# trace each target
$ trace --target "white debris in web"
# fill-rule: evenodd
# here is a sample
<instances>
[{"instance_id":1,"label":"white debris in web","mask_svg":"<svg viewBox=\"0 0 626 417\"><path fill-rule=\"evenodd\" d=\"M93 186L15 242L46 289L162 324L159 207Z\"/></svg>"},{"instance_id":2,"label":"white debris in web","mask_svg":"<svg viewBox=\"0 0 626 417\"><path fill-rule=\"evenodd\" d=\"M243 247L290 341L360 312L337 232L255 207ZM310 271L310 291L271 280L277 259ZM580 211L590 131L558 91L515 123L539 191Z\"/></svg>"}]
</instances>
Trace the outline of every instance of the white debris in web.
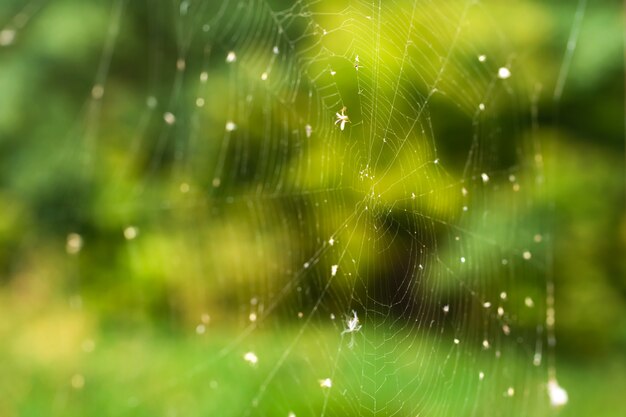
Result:
<instances>
[{"instance_id":1,"label":"white debris in web","mask_svg":"<svg viewBox=\"0 0 626 417\"><path fill-rule=\"evenodd\" d=\"M481 176L481 180L482 178L483 183L485 183L489 181L489 177L486 173L482 173Z\"/></svg>"},{"instance_id":2,"label":"white debris in web","mask_svg":"<svg viewBox=\"0 0 626 417\"><path fill-rule=\"evenodd\" d=\"M235 131L237 129L237 125L232 121L227 121L227 122L225 126L225 130L229 132Z\"/></svg>"},{"instance_id":3,"label":"white debris in web","mask_svg":"<svg viewBox=\"0 0 626 417\"><path fill-rule=\"evenodd\" d=\"M16 34L16 31L12 29L3 29L0 33L0 46L8 46L12 44L14 42Z\"/></svg>"},{"instance_id":4,"label":"white debris in web","mask_svg":"<svg viewBox=\"0 0 626 417\"><path fill-rule=\"evenodd\" d=\"M360 67L359 57L357 54L355 60L354 64L355 70L358 71L361 66Z\"/></svg>"},{"instance_id":5,"label":"white debris in web","mask_svg":"<svg viewBox=\"0 0 626 417\"><path fill-rule=\"evenodd\" d=\"M503 79L508 79L511 75L511 74L510 70L506 67L500 67L498 70L498 78Z\"/></svg>"},{"instance_id":6,"label":"white debris in web","mask_svg":"<svg viewBox=\"0 0 626 417\"><path fill-rule=\"evenodd\" d=\"M481 62L485 62L487 58L486 59L486 55L482 54L478 56L478 61Z\"/></svg>"},{"instance_id":7,"label":"white debris in web","mask_svg":"<svg viewBox=\"0 0 626 417\"><path fill-rule=\"evenodd\" d=\"M163 116L164 121L169 125L173 125L175 123L176 119L176 118L173 113L169 112L165 112Z\"/></svg>"},{"instance_id":8,"label":"white debris in web","mask_svg":"<svg viewBox=\"0 0 626 417\"><path fill-rule=\"evenodd\" d=\"M341 334L358 332L361 328L360 322L357 315L356 311L352 310L353 315L348 317L346 320L346 325L347 327L343 330Z\"/></svg>"},{"instance_id":9,"label":"white debris in web","mask_svg":"<svg viewBox=\"0 0 626 417\"><path fill-rule=\"evenodd\" d=\"M310 138L313 130L311 125L310 124L306 124L305 127L305 133L307 138Z\"/></svg>"},{"instance_id":10,"label":"white debris in web","mask_svg":"<svg viewBox=\"0 0 626 417\"><path fill-rule=\"evenodd\" d=\"M124 234L125 239L129 240L133 240L137 237L139 233L139 229L137 227L133 226L129 226L124 229L123 235Z\"/></svg>"},{"instance_id":11,"label":"white debris in web","mask_svg":"<svg viewBox=\"0 0 626 417\"><path fill-rule=\"evenodd\" d=\"M332 265L331 268L331 276L335 276L337 274L338 266L339 265Z\"/></svg>"},{"instance_id":12,"label":"white debris in web","mask_svg":"<svg viewBox=\"0 0 626 417\"><path fill-rule=\"evenodd\" d=\"M79 234L75 233L71 233L67 235L66 246L66 252L69 254L77 254L82 249L83 243L83 239Z\"/></svg>"},{"instance_id":13,"label":"white debris in web","mask_svg":"<svg viewBox=\"0 0 626 417\"><path fill-rule=\"evenodd\" d=\"M248 352L243 355L244 360L252 365L256 365L258 363L258 359L257 355L253 352Z\"/></svg>"},{"instance_id":14,"label":"white debris in web","mask_svg":"<svg viewBox=\"0 0 626 417\"><path fill-rule=\"evenodd\" d=\"M506 396L511 397L513 397L515 393L515 391L513 387L509 387L506 392Z\"/></svg>"},{"instance_id":15,"label":"white debris in web","mask_svg":"<svg viewBox=\"0 0 626 417\"><path fill-rule=\"evenodd\" d=\"M560 407L568 403L569 398L567 391L561 387L555 379L550 379L548 382L547 387L551 405L554 407Z\"/></svg>"},{"instance_id":16,"label":"white debris in web","mask_svg":"<svg viewBox=\"0 0 626 417\"><path fill-rule=\"evenodd\" d=\"M529 308L535 307L534 306L534 302L532 298L530 297L526 297L524 301L525 305Z\"/></svg>"},{"instance_id":17,"label":"white debris in web","mask_svg":"<svg viewBox=\"0 0 626 417\"><path fill-rule=\"evenodd\" d=\"M325 388L331 388L332 386L332 380L329 378L324 378L326 379L319 380L320 387Z\"/></svg>"},{"instance_id":18,"label":"white debris in web","mask_svg":"<svg viewBox=\"0 0 626 417\"><path fill-rule=\"evenodd\" d=\"M530 251L524 251L523 254L523 259L528 260L530 260L532 257L532 255Z\"/></svg>"},{"instance_id":19,"label":"white debris in web","mask_svg":"<svg viewBox=\"0 0 626 417\"><path fill-rule=\"evenodd\" d=\"M104 94L104 87L100 84L96 84L92 87L91 94L92 98L96 100L98 100L102 98Z\"/></svg>"},{"instance_id":20,"label":"white debris in web","mask_svg":"<svg viewBox=\"0 0 626 417\"><path fill-rule=\"evenodd\" d=\"M183 16L187 15L189 7L190 6L188 1L186 0L182 2L181 1L179 8L180 15Z\"/></svg>"},{"instance_id":21,"label":"white debris in web","mask_svg":"<svg viewBox=\"0 0 626 417\"><path fill-rule=\"evenodd\" d=\"M227 55L226 60L227 63L232 63L236 61L237 59L236 53L234 51L230 51Z\"/></svg>"}]
</instances>

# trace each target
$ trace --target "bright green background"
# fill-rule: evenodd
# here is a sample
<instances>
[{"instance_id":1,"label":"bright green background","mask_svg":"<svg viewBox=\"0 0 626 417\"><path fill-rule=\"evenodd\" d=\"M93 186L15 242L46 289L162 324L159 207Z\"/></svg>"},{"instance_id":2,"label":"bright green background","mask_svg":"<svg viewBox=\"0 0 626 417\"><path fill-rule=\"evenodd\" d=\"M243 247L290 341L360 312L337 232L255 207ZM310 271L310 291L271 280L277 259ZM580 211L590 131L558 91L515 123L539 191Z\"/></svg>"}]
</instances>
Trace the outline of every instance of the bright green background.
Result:
<instances>
[{"instance_id":1,"label":"bright green background","mask_svg":"<svg viewBox=\"0 0 626 417\"><path fill-rule=\"evenodd\" d=\"M256 221L244 205L212 207L203 190L212 189L213 171L206 169L224 140L222 124L233 101L232 82L222 56L240 41L233 34L259 33L248 45L272 38L268 32L250 32L250 23L266 12L260 1L251 7L260 14L233 22L235 26L203 43L200 35L181 52L187 33L201 33L202 19L177 21L178 3L158 1L149 6L133 0L124 8L110 66L103 68L106 92L101 107L89 99L101 57L116 10L109 1L61 1L25 4L17 0L0 5L0 25L12 26L19 11L33 15L11 45L0 48L0 334L0 416L73 415L239 415L270 370L262 362L250 378L247 364L219 352L241 334L242 310L254 292L270 294L257 270L282 272L299 266L286 261L269 266L267 259L281 259L286 246L305 253L317 247L313 240L329 235L365 193L356 179L344 179L353 190L326 196L341 205L307 212L300 224L322 218L318 229L290 236L279 220L310 202L322 202L324 195L294 201L270 200L259 212L270 217ZM561 99L552 98L575 15L577 1L483 1L470 35L463 34L460 50L472 55L478 44L504 60L513 60L514 93L519 103L493 98L495 123L517 137L541 143L548 191L523 195L531 209L514 213L511 194L495 193L493 229L477 230L486 234L504 233L509 216L517 216L520 234L508 240L514 245L541 224L551 237L557 312L557 366L560 383L568 390L571 403L557 414L565 416L622 416L626 377L626 213L624 209L624 119L623 12L618 1L593 1L587 6ZM472 98L465 74L485 82L475 62L469 61L444 76L445 99L432 102L432 121L439 127L434 135L445 165L458 179L468 151L457 143L469 125L464 113ZM268 415L287 415L289 403L302 415L318 410L323 398L319 390L309 393L304 384L268 389ZM298 358L304 358L310 367L323 367L329 354L319 347L336 345L337 327L315 324L299 343ZM255 345L259 358L279 357L287 343L298 336L297 320L285 319L261 333ZM192 104L199 89L198 80L183 82L176 96L176 57L185 55L189 73L210 69L206 111L198 115ZM454 6L423 2L424 26L418 34L435 45L454 35L445 24L429 32L428 23L442 23ZM300 176L282 173L284 181L311 189L331 190L343 173L321 165ZM220 189L208 192L213 199L250 195L256 187L254 169L251 174L224 175ZM431 393L433 416L464 408L464 395L455 387ZM462 204L450 193L443 192L438 199L426 200L420 210L453 221L451 212ZM158 98L157 111L166 111L171 93L178 121L172 131L157 118L146 119L146 97ZM262 116L255 112L237 128L250 132L250 152L259 154L265 133L255 124ZM348 147L311 149L312 155L328 153L348 171L359 171ZM415 341L426 352L432 346L437 353L430 359L445 371L447 350L436 336ZM447 186L446 177L429 168L432 182L421 183L421 176L401 181L426 190ZM380 31L391 40L381 61L392 72L397 59L392 28ZM394 253L360 259L363 270L404 255L399 244ZM199 339L194 329L208 305L211 311L210 337ZM517 273L531 283L514 286L520 292L544 289L534 273L522 269ZM65 252L68 233L81 233L85 246L77 256ZM472 251L490 269L489 250L474 241ZM357 99L346 77L344 101L351 113ZM382 184L387 204L400 198L391 181ZM483 399L478 414L489 415L500 399ZM486 144L482 153L507 158L514 145L490 151ZM129 243L122 234L129 224L139 228L139 237ZM242 258L258 249L258 224L266 225L261 245L265 253ZM302 102L290 112L282 110L291 124L304 112ZM318 10L344 10L342 2L322 2ZM328 46L341 55L345 39L338 35ZM425 55L419 76L430 77L427 65L438 57ZM248 70L261 72L264 57L255 55ZM198 270L204 263L224 275L203 276ZM356 245L372 236L368 230L356 229ZM205 44L212 44L216 58L206 65ZM72 389L72 376L84 375L85 387ZM536 318L519 317L520 326L531 330ZM461 387L471 376L458 369L454 375ZM207 5L201 13L211 17L222 2ZM279 313L288 316L300 308L288 303ZM411 2L385 5L388 15ZM219 388L230 395L216 394L215 375L221 377ZM179 186L189 180L190 192L182 196ZM528 366L512 359L513 373ZM288 65L273 75L291 77ZM280 126L281 109L273 108L276 126ZM391 96L390 84L384 84L380 96ZM302 365L295 359L286 366L292 371ZM321 180L310 172L325 171L330 174ZM477 358L469 352L459 360L470 362ZM537 127L531 125L533 105L537 113ZM291 2L280 1L270 7L283 8ZM225 11L225 21L233 13L234 3ZM319 18L330 25L339 16ZM356 414L356 409L346 405L345 415ZM143 399L133 403L138 386ZM335 291L346 295L345 282ZM365 75L369 57L362 54ZM138 133L151 139L137 142ZM275 187L267 172L261 176ZM190 140L195 131L205 136ZM360 369L358 354L352 365ZM473 334L471 319L466 333Z\"/></svg>"}]
</instances>

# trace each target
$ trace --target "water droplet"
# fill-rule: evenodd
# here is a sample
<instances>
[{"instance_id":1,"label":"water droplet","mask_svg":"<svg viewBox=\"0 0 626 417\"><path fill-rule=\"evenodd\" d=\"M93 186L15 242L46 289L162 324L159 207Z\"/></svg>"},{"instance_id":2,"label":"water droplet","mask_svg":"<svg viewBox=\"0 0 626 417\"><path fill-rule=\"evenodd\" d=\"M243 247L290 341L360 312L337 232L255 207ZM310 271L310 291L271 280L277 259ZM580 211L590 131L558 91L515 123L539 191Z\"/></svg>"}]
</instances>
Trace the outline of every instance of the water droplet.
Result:
<instances>
[{"instance_id":1,"label":"water droplet","mask_svg":"<svg viewBox=\"0 0 626 417\"><path fill-rule=\"evenodd\" d=\"M324 378L326 379L319 380L320 387L325 388L331 388L332 386L332 382L330 378Z\"/></svg>"},{"instance_id":2,"label":"water droplet","mask_svg":"<svg viewBox=\"0 0 626 417\"><path fill-rule=\"evenodd\" d=\"M3 29L0 33L0 46L6 46L10 45L14 42L16 35L16 31L13 29Z\"/></svg>"},{"instance_id":3,"label":"water droplet","mask_svg":"<svg viewBox=\"0 0 626 417\"><path fill-rule=\"evenodd\" d=\"M231 132L236 130L237 129L237 125L232 121L227 121L227 122L225 126L226 131Z\"/></svg>"},{"instance_id":4,"label":"water droplet","mask_svg":"<svg viewBox=\"0 0 626 417\"><path fill-rule=\"evenodd\" d=\"M123 235L124 234L125 239L130 240L135 239L138 235L139 231L137 227L131 226L129 226L124 229Z\"/></svg>"},{"instance_id":5,"label":"water droplet","mask_svg":"<svg viewBox=\"0 0 626 417\"><path fill-rule=\"evenodd\" d=\"M91 91L91 95L93 99L98 100L102 98L104 94L104 88L102 85L98 84L97 84L95 85L94 85Z\"/></svg>"},{"instance_id":6,"label":"water droplet","mask_svg":"<svg viewBox=\"0 0 626 417\"><path fill-rule=\"evenodd\" d=\"M243 355L244 360L252 365L256 365L258 363L258 359L257 355L253 352L248 352Z\"/></svg>"},{"instance_id":7,"label":"water droplet","mask_svg":"<svg viewBox=\"0 0 626 417\"><path fill-rule=\"evenodd\" d=\"M511 75L511 73L509 69L505 67L501 67L498 71L498 78L503 79L508 79Z\"/></svg>"},{"instance_id":8,"label":"water droplet","mask_svg":"<svg viewBox=\"0 0 626 417\"><path fill-rule=\"evenodd\" d=\"M79 252L82 248L83 244L83 240L81 236L79 234L75 233L71 233L67 236L66 245L66 249L67 253L71 254L75 254Z\"/></svg>"},{"instance_id":9,"label":"water droplet","mask_svg":"<svg viewBox=\"0 0 626 417\"><path fill-rule=\"evenodd\" d=\"M163 116L164 120L168 125L172 125L175 123L176 119L174 115L170 112L166 112Z\"/></svg>"},{"instance_id":10,"label":"water droplet","mask_svg":"<svg viewBox=\"0 0 626 417\"><path fill-rule=\"evenodd\" d=\"M232 63L236 61L237 59L236 53L234 51L230 51L227 55L226 60L227 63Z\"/></svg>"},{"instance_id":11,"label":"water droplet","mask_svg":"<svg viewBox=\"0 0 626 417\"><path fill-rule=\"evenodd\" d=\"M561 387L555 379L551 379L548 383L547 387L551 405L554 407L559 407L567 404L569 399L567 391Z\"/></svg>"}]
</instances>

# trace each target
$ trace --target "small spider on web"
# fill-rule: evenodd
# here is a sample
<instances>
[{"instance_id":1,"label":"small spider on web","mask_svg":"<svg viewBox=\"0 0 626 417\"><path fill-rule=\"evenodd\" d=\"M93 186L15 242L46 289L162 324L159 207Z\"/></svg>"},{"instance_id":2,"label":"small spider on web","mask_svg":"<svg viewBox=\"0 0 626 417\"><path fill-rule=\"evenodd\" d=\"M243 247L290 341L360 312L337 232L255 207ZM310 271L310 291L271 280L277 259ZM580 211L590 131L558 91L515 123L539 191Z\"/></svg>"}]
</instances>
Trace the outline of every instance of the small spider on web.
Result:
<instances>
[{"instance_id":1,"label":"small spider on web","mask_svg":"<svg viewBox=\"0 0 626 417\"><path fill-rule=\"evenodd\" d=\"M361 327L359 319L357 315L356 311L352 310L353 315L351 316L347 315L345 323L347 327L342 331L341 336L347 333L351 334L351 339L348 345L349 349L353 347L355 342L354 339L354 333L360 331Z\"/></svg>"},{"instance_id":2,"label":"small spider on web","mask_svg":"<svg viewBox=\"0 0 626 417\"><path fill-rule=\"evenodd\" d=\"M350 121L348 115L344 112L348 109L344 106L340 111L336 113L337 120L335 121L335 125L339 124L340 126L340 130L343 131L345 127L346 123L350 123Z\"/></svg>"}]
</instances>

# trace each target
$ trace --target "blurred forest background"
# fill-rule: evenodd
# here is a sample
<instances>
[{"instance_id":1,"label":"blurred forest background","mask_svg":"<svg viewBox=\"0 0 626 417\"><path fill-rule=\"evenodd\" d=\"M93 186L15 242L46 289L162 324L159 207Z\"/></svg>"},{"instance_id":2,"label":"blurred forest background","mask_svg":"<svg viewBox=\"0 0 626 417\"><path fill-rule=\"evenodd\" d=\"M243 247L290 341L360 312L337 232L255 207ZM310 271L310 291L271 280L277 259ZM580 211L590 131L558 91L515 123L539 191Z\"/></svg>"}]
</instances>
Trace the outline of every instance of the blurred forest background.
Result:
<instances>
[{"instance_id":1,"label":"blurred forest background","mask_svg":"<svg viewBox=\"0 0 626 417\"><path fill-rule=\"evenodd\" d=\"M228 397L208 405L199 405L200 390L187 374L201 373L207 350L229 344L236 335L225 330L214 333L211 340L200 343L196 339L218 321L236 327L249 320L249 300L257 294L266 294L268 305L276 288L254 277L255 271L289 275L302 261L283 252L311 253L348 213L340 211L356 204L355 195L329 196L344 205L313 213L306 200L269 200L256 219L251 206L216 207L206 202L206 193L217 199L254 192L259 176L269 191L306 184L309 189L332 189L340 173L332 171L322 182L312 174L284 174L279 180L263 165L243 174L227 164L221 179L206 170L206 160L214 160L225 138L223 128L233 95L227 72L225 38L216 37L214 58L207 64L207 51L201 37L204 22L220 10L221 1L206 6L201 17L186 26L173 17L181 2L99 1L41 1L3 0L0 11L0 121L0 416L76 415L116 415L133 405L124 387L140 384L156 392L171 385L177 394L176 404L194 404L179 415L223 415L216 404L238 403L238 397ZM623 416L623 394L626 390L626 244L624 108L624 11L619 1L590 1L577 26L577 1L516 0L479 2L505 31L506 40L477 31L475 39L513 59L513 78L522 73L516 107L494 99L500 121L516 120L515 135L541 143L548 192L525 197L533 204L518 227L541 224L550 240L543 273L554 280L556 300L556 356L559 381L569 392L570 404L557 413L564 416ZM469 150L456 144L458 135L470 124L457 107L433 101L432 120L446 126L433 134L451 171L460 175ZM447 194L423 207L453 221L451 211L462 204ZM175 415L173 409L155 399L127 415ZM235 127L262 138L268 133L254 127L259 114L253 112ZM250 21L241 18L228 32L269 37L262 29L250 29ZM265 147L251 145L249 161L274 158ZM570 62L564 53L574 26L578 41ZM287 315L313 305L301 300L279 311ZM294 237L284 230L305 226L307 219L323 219ZM373 255L360 261L363 269L374 270L381 260ZM568 67L562 94L554 94L562 66ZM205 114L197 115L199 89L206 92ZM208 141L193 138L198 126L209 126ZM447 100L462 103L469 89L464 86ZM402 263L402 246L393 239L395 253L386 257ZM220 264L220 274L207 278L200 269ZM259 227L272 238L259 250ZM348 152L333 156L354 169ZM273 1L271 9L289 8L291 1ZM180 80L181 66L194 75L193 80ZM208 83L200 87L198 75L208 68ZM240 389L248 393L261 382L251 381ZM445 27L424 37L449 36ZM446 186L444 178L421 187ZM229 368L233 385L239 378L238 370ZM322 326L310 337L327 337ZM365 241L370 231L357 229ZM257 348L271 355L271 345ZM467 63L468 74L477 64ZM434 10L438 2L425 2ZM184 42L194 32L196 40ZM307 201L320 202L323 195Z\"/></svg>"}]
</instances>

